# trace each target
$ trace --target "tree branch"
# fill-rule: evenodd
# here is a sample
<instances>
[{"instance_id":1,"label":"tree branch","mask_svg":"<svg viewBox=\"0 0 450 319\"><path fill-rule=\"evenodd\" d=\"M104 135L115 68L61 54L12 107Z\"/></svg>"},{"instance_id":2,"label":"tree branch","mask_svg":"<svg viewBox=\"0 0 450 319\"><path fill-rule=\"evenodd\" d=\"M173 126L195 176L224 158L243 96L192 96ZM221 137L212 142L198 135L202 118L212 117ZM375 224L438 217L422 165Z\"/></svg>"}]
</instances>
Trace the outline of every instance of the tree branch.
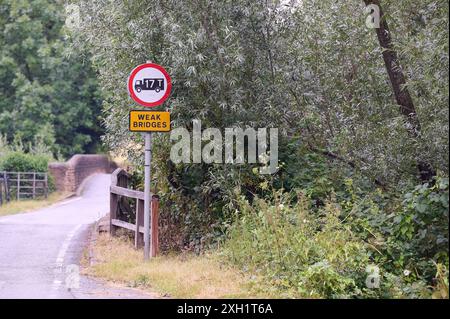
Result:
<instances>
[{"instance_id":1,"label":"tree branch","mask_svg":"<svg viewBox=\"0 0 450 319\"><path fill-rule=\"evenodd\" d=\"M380 45L383 50L382 54L385 65L393 90L397 104L400 106L400 111L408 124L408 131L413 138L420 138L421 125L412 99L408 89L406 86L406 79L400 64L397 53L394 48L392 41L391 34L380 3L380 0L363 0L367 6L372 4L378 6L380 17L380 27L376 29L378 40ZM430 163L418 159L417 164L420 176L422 181L430 181L436 174Z\"/></svg>"}]
</instances>

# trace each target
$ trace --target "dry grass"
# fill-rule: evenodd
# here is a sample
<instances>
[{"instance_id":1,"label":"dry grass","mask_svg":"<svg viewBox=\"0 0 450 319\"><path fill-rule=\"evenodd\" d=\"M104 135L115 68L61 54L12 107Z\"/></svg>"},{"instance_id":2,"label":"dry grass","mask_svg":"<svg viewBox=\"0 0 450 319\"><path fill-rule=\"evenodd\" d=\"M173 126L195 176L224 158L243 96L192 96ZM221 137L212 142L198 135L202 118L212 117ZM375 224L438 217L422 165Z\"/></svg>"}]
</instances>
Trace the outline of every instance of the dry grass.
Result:
<instances>
[{"instance_id":1,"label":"dry grass","mask_svg":"<svg viewBox=\"0 0 450 319\"><path fill-rule=\"evenodd\" d=\"M214 254L199 256L188 255L168 256L157 257L147 262L143 261L142 251L135 250L129 241L122 239L112 238L108 235L99 235L93 248L97 264L87 269L88 274L100 277L110 281L123 283L129 286L142 288L173 298L249 298L254 297L250 292L250 284L248 278L236 270L220 262Z\"/></svg>"},{"instance_id":2,"label":"dry grass","mask_svg":"<svg viewBox=\"0 0 450 319\"><path fill-rule=\"evenodd\" d=\"M0 216L3 216L20 213L27 212L39 209L53 204L63 199L69 195L66 193L54 192L49 195L47 199L23 200L19 201L15 200L0 206Z\"/></svg>"}]
</instances>

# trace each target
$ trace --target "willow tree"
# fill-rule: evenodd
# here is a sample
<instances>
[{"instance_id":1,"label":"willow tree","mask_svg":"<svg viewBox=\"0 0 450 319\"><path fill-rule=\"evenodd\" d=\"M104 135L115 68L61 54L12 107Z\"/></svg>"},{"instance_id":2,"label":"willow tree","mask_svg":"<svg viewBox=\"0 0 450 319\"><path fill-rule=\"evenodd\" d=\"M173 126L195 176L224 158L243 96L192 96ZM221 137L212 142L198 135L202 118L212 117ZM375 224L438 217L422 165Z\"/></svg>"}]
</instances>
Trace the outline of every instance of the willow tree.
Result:
<instances>
[{"instance_id":1,"label":"willow tree","mask_svg":"<svg viewBox=\"0 0 450 319\"><path fill-rule=\"evenodd\" d=\"M176 125L188 125L193 118L201 119L205 126L223 127L232 126L278 126L286 138L297 136L314 151L333 157L373 178L389 184L407 180L416 175L416 162L423 162L443 172L448 172L448 108L448 68L442 67L448 65L447 19L448 5L447 1L386 1L383 7L392 29L391 44L397 51L405 73L404 86L408 86L411 98L415 101L416 118L421 122L421 137L411 136L408 121L404 122L381 55L386 54L380 46L374 30L367 28L365 5L362 1L337 2L329 0L289 1L234 1L214 2L198 0L180 1L137 1L121 3L99 0L81 2L84 21L79 29L94 53L94 59L102 78L102 87L110 95L104 106L108 131L105 140L112 148L126 149L131 139L139 138L125 133L127 112L133 105L127 97L125 84L129 71L137 64L150 60L166 66L174 79L174 90L167 107L171 108Z\"/></svg>"}]
</instances>

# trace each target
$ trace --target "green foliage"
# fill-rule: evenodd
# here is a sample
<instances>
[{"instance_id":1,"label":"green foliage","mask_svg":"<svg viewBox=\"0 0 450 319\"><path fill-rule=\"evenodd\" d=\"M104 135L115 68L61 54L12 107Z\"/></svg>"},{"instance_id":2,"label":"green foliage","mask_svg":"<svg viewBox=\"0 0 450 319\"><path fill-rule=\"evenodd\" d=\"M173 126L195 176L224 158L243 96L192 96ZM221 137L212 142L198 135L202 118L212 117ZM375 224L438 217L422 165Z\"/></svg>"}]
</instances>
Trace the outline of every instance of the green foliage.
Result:
<instances>
[{"instance_id":1,"label":"green foliage","mask_svg":"<svg viewBox=\"0 0 450 319\"><path fill-rule=\"evenodd\" d=\"M329 192L332 199L337 201L341 210L340 219L351 227L353 233L366 243L371 249L369 253L371 259L378 264L383 265L384 269L395 276L404 276L406 281L417 286L417 282L423 282L429 285L435 286L435 280L436 264L448 265L448 178L439 177L433 184L422 184L412 187L412 191L404 191L404 195L391 189L387 192L380 189L370 191L358 185L351 179L345 179L345 189Z\"/></svg>"},{"instance_id":2,"label":"green foliage","mask_svg":"<svg viewBox=\"0 0 450 319\"><path fill-rule=\"evenodd\" d=\"M89 61L83 58L83 51L70 49L70 39L65 36L64 23L64 6L62 2L53 0L16 1L2 0L0 7L0 134L4 134L10 143L18 139L24 142L25 146L38 140L49 146L54 154L62 153L65 157L76 153L93 152L102 132L99 119L101 108L96 76L91 67Z\"/></svg>"},{"instance_id":3,"label":"green foliage","mask_svg":"<svg viewBox=\"0 0 450 319\"><path fill-rule=\"evenodd\" d=\"M409 297L428 297L432 294L424 282L418 281L410 283L401 276L386 272L379 263L380 287L371 289L366 286L368 266L374 266L371 252L373 248L352 231L352 225L342 220L340 205L333 201L329 202L317 213L311 211L308 202L301 193L295 196L302 200L292 203L288 194L275 193L273 203L257 198L252 205L242 197L236 220L228 229L228 238L224 243L226 256L245 270L263 276L259 288L276 287L278 295L287 297L330 298L349 298L372 297L394 298Z\"/></svg>"},{"instance_id":4,"label":"green foliage","mask_svg":"<svg viewBox=\"0 0 450 319\"><path fill-rule=\"evenodd\" d=\"M33 145L29 143L28 147L29 151L25 153L23 143L18 139L15 144L11 145L7 143L6 139L0 135L0 171L17 172L48 172L48 163L55 160L51 152L49 147L45 145L42 141ZM49 191L52 192L56 190L54 180L52 176L48 174L48 181Z\"/></svg>"},{"instance_id":5,"label":"green foliage","mask_svg":"<svg viewBox=\"0 0 450 319\"><path fill-rule=\"evenodd\" d=\"M365 26L366 15L363 1L312 0L308 1L253 1L213 2L204 0L172 1L142 0L127 4L103 0L79 1L84 21L78 31L81 35L80 46L89 46L107 98L104 104L107 133L104 141L114 150L121 151L138 164L139 149L129 148L130 142L141 142L140 136L127 134L127 113L131 107L125 85L117 88L117 83L125 83L130 70L136 65L149 59L166 67L174 80L174 90L166 106L171 109L175 126L190 127L191 119L199 118L205 126L222 128L236 126L277 127L287 139L298 138L305 147L331 152L363 174L386 184L406 184L417 175L416 163L418 159L431 163L437 169L448 173L448 68L441 67L448 64L448 2L432 0L418 2L409 0L383 2L395 46L408 77L407 84L411 89L423 131L417 139L410 137L389 84L376 33ZM226 171L219 168L216 173Z\"/></svg>"},{"instance_id":6,"label":"green foliage","mask_svg":"<svg viewBox=\"0 0 450 319\"><path fill-rule=\"evenodd\" d=\"M449 215L449 185L448 178L438 178L433 185L427 184L419 185L405 195L401 212L396 215L393 220L393 237L397 246L397 254L400 262L410 266L415 266L419 268L420 275L430 280L433 278L435 271L435 263L442 263L448 265L448 259L449 231L448 225Z\"/></svg>"},{"instance_id":7,"label":"green foliage","mask_svg":"<svg viewBox=\"0 0 450 319\"><path fill-rule=\"evenodd\" d=\"M442 270L436 278L436 264L448 270L448 256L443 249L448 243L448 222L443 197L449 191L433 189L434 185L422 185L412 191L417 182L417 161L426 161L448 178L448 67L448 35L448 2L432 0L416 1L406 0L382 2L395 47L417 110L422 132L412 138L394 98L375 31L365 27L364 1L311 0L307 1L228 1L186 0L115 2L104 0L79 0L84 22L77 30L76 44L90 50L105 98L103 106L107 133L103 140L112 150L126 156L136 168L142 166L142 136L127 132L127 114L131 107L125 85L130 70L138 64L151 60L167 68L173 79L173 93L164 106L172 111L173 127L192 128L191 119L201 119L203 127L277 127L280 131L280 171L272 177L261 177L253 173L254 165L173 164L169 159L170 144L167 135L154 134L154 191L161 195L162 227L167 248L185 248L223 235L220 225L231 225L228 253L233 261L262 274L266 280L289 296L340 297L427 297L438 276L442 286ZM379 290L364 289L365 268L370 261L381 268L383 288ZM273 195L272 188L292 192L301 188L301 193L292 195L293 202L285 202ZM303 216L311 228L299 223L299 216ZM137 168L136 184L140 183L141 173ZM229 216L237 210L240 216Z\"/></svg>"},{"instance_id":8,"label":"green foliage","mask_svg":"<svg viewBox=\"0 0 450 319\"><path fill-rule=\"evenodd\" d=\"M52 158L47 155L43 154L33 154L25 153L18 151L14 151L8 153L0 158L0 170L4 171L17 172L47 172L48 168L48 163Z\"/></svg>"}]
</instances>

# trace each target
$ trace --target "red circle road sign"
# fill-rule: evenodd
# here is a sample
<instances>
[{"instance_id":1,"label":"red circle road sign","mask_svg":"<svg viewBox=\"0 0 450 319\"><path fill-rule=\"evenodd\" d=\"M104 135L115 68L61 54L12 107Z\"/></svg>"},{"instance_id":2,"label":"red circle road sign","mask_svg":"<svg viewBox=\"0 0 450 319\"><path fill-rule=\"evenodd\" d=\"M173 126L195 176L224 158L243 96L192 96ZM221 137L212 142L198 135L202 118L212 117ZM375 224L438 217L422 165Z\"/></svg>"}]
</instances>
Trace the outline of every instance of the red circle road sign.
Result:
<instances>
[{"instance_id":1,"label":"red circle road sign","mask_svg":"<svg viewBox=\"0 0 450 319\"><path fill-rule=\"evenodd\" d=\"M147 63L140 65L133 69L128 79L128 90L132 99L139 104L146 107L154 107L161 104L169 97L172 87L171 78L165 69L159 65L152 63Z\"/></svg>"}]
</instances>

